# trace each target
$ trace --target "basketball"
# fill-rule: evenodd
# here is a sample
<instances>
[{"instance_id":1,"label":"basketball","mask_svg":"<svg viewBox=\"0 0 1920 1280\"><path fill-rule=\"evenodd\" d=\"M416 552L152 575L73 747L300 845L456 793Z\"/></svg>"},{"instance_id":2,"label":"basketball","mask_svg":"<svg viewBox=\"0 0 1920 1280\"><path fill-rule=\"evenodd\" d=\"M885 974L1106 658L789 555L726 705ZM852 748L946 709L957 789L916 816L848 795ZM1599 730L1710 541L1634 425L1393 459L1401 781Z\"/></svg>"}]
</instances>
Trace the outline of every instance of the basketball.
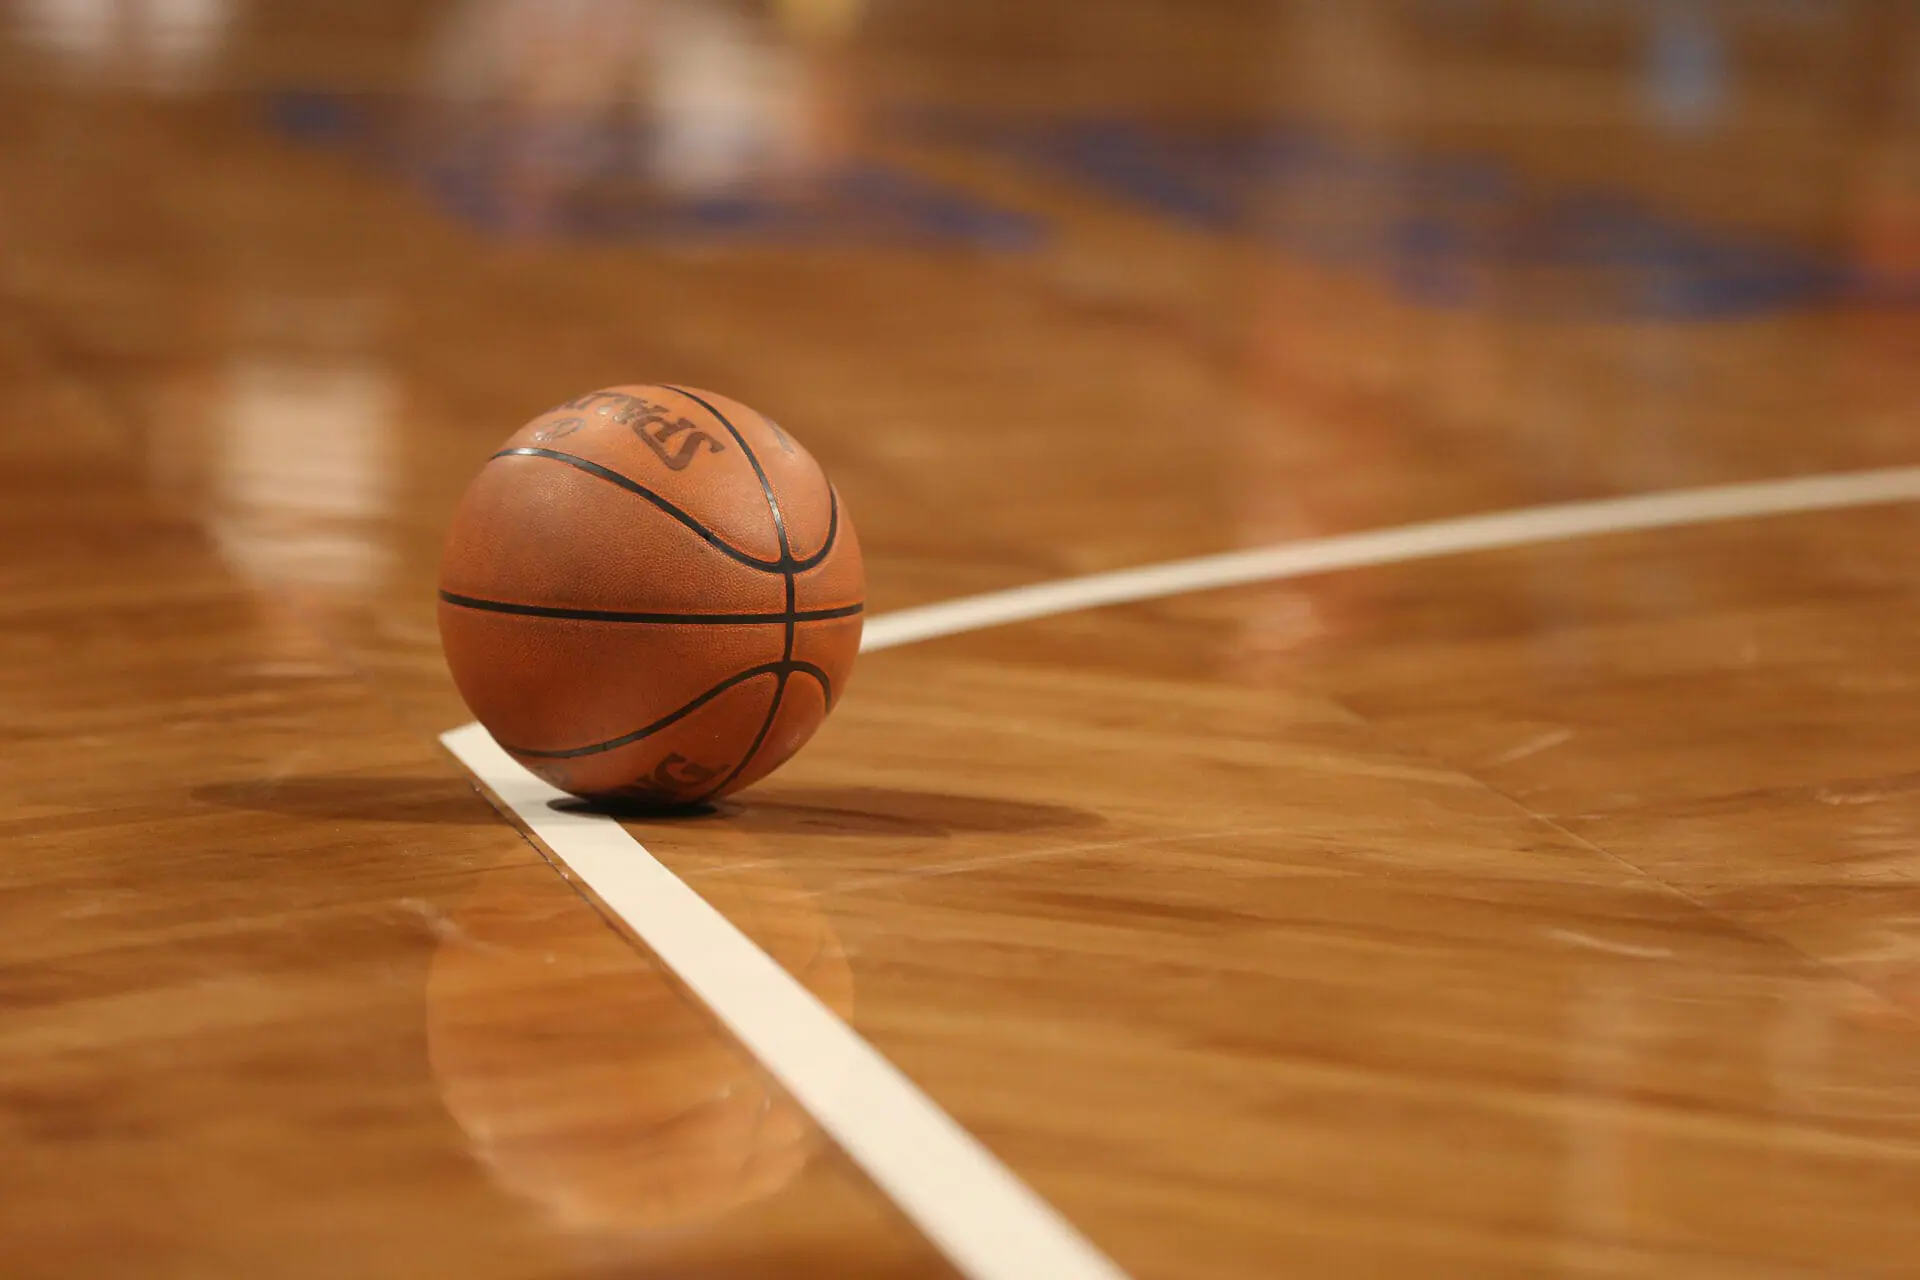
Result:
<instances>
[{"instance_id":1,"label":"basketball","mask_svg":"<svg viewBox=\"0 0 1920 1280\"><path fill-rule=\"evenodd\" d=\"M581 797L651 807L680 807L715 799L752 784L792 757L816 731L844 688L860 643L865 575L853 525L820 466L789 433L755 410L712 392L653 385L615 387L583 395L529 421L487 461L455 510L442 561L438 620L445 656L461 698L500 745L542 780Z\"/></svg>"}]
</instances>

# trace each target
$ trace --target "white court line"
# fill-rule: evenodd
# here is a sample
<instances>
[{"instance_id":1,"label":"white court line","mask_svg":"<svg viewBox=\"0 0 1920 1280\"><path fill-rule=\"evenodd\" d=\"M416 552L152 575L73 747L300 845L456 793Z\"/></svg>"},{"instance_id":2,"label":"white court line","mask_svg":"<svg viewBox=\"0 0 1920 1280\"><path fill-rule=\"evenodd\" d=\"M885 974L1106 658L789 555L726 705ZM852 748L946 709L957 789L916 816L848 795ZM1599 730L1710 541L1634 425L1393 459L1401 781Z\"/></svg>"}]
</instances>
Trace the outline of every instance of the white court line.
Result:
<instances>
[{"instance_id":1,"label":"white court line","mask_svg":"<svg viewBox=\"0 0 1920 1280\"><path fill-rule=\"evenodd\" d=\"M1280 544L1026 586L893 612L869 620L862 638L863 653L1073 611L1352 568L1409 562L1460 553L1527 546L1581 537L1721 522L1761 516L1828 510L1920 500L1920 466L1812 476L1534 507Z\"/></svg>"},{"instance_id":2,"label":"white court line","mask_svg":"<svg viewBox=\"0 0 1920 1280\"><path fill-rule=\"evenodd\" d=\"M1122 1272L864 1040L610 818L550 806L564 795L518 766L477 724L443 734L442 741L513 815L608 906L693 991L969 1280L1126 1280ZM1600 535L1756 517L1920 500L1920 466L1840 474L1539 507L1282 544L1013 589L885 615L868 622L862 650L876 650L1070 611L1336 570Z\"/></svg>"},{"instance_id":3,"label":"white court line","mask_svg":"<svg viewBox=\"0 0 1920 1280\"><path fill-rule=\"evenodd\" d=\"M607 905L709 1008L946 1257L970 1280L1127 1280L1122 1272L852 1029L609 817L551 806L566 796L521 768L475 723L442 735L442 741L510 812Z\"/></svg>"}]
</instances>

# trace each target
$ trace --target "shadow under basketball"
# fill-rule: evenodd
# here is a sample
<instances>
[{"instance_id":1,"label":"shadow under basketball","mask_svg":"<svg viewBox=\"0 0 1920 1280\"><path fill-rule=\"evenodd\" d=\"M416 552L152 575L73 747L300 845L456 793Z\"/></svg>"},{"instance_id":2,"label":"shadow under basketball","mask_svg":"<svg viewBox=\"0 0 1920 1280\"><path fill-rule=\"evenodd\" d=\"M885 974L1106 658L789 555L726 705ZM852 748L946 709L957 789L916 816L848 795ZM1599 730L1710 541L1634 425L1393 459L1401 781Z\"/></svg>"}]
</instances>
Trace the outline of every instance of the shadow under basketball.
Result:
<instances>
[{"instance_id":1,"label":"shadow under basketball","mask_svg":"<svg viewBox=\"0 0 1920 1280\"><path fill-rule=\"evenodd\" d=\"M1097 814L1067 806L973 795L866 787L798 787L777 785L722 803L719 813L729 824L756 834L942 838L963 834L983 834L1094 827L1104 824Z\"/></svg>"},{"instance_id":2,"label":"shadow under basketball","mask_svg":"<svg viewBox=\"0 0 1920 1280\"><path fill-rule=\"evenodd\" d=\"M562 811L601 813L622 820L655 823L713 823L750 834L939 839L955 835L1088 828L1103 825L1099 815L1072 807L972 795L872 787L802 787L777 785L714 804L668 810L612 807L569 798L553 802ZM208 785L193 789L194 799L219 806L331 821L479 824L501 821L499 815L471 783L457 776L372 776L317 774Z\"/></svg>"}]
</instances>

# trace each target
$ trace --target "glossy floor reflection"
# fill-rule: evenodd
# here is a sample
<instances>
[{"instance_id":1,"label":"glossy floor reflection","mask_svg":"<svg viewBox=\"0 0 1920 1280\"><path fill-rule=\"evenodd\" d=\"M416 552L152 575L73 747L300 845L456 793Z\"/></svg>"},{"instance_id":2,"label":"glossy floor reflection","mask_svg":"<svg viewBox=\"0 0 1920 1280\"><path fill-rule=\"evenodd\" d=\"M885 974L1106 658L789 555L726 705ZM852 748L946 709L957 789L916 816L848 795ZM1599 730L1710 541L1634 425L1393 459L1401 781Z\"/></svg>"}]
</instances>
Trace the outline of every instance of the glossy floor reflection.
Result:
<instances>
[{"instance_id":1,"label":"glossy floor reflection","mask_svg":"<svg viewBox=\"0 0 1920 1280\"><path fill-rule=\"evenodd\" d=\"M502 1188L536 1204L567 1232L624 1237L681 1234L773 1198L800 1177L823 1143L809 1121L629 939L592 919L592 909L543 865L490 874L450 913L421 907L440 943L426 987L428 1053L448 1111L468 1136L474 1153ZM724 896L730 916L844 1018L853 1014L853 978L840 945L819 910L764 867L728 883Z\"/></svg>"},{"instance_id":2,"label":"glossy floor reflection","mask_svg":"<svg viewBox=\"0 0 1920 1280\"><path fill-rule=\"evenodd\" d=\"M591 387L656 379L716 387L776 414L827 466L860 526L874 612L1085 572L1526 504L1920 462L1920 11L1898 3L1002 2L19 0L0 8L0 1100L0 1269L10 1276L940 1276L949 1265L668 978L471 791L432 737L467 718L440 662L433 595L447 513L487 453L529 415ZM1909 504L1596 539L1177 597L869 654L824 733L790 768L702 820L632 828L1134 1276L1887 1276L1917 1270L1920 834L1920 513Z\"/></svg>"}]
</instances>

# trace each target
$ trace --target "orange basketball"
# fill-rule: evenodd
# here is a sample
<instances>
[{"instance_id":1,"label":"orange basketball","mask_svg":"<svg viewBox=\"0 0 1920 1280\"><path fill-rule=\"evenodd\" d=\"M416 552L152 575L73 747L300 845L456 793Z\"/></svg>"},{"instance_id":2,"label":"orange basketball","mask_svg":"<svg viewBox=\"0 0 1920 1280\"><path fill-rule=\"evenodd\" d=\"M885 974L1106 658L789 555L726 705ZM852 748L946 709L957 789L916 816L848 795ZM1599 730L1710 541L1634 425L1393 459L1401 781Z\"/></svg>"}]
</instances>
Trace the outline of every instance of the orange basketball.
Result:
<instances>
[{"instance_id":1,"label":"orange basketball","mask_svg":"<svg viewBox=\"0 0 1920 1280\"><path fill-rule=\"evenodd\" d=\"M584 395L526 423L481 470L455 512L443 560L439 612L444 650L456 684L473 714L517 761L555 786L584 797L666 806L699 803L745 787L787 761L818 728L848 679L860 639L865 578L854 529L820 466L793 438L763 415L721 395L667 386L622 386Z\"/></svg>"}]
</instances>

